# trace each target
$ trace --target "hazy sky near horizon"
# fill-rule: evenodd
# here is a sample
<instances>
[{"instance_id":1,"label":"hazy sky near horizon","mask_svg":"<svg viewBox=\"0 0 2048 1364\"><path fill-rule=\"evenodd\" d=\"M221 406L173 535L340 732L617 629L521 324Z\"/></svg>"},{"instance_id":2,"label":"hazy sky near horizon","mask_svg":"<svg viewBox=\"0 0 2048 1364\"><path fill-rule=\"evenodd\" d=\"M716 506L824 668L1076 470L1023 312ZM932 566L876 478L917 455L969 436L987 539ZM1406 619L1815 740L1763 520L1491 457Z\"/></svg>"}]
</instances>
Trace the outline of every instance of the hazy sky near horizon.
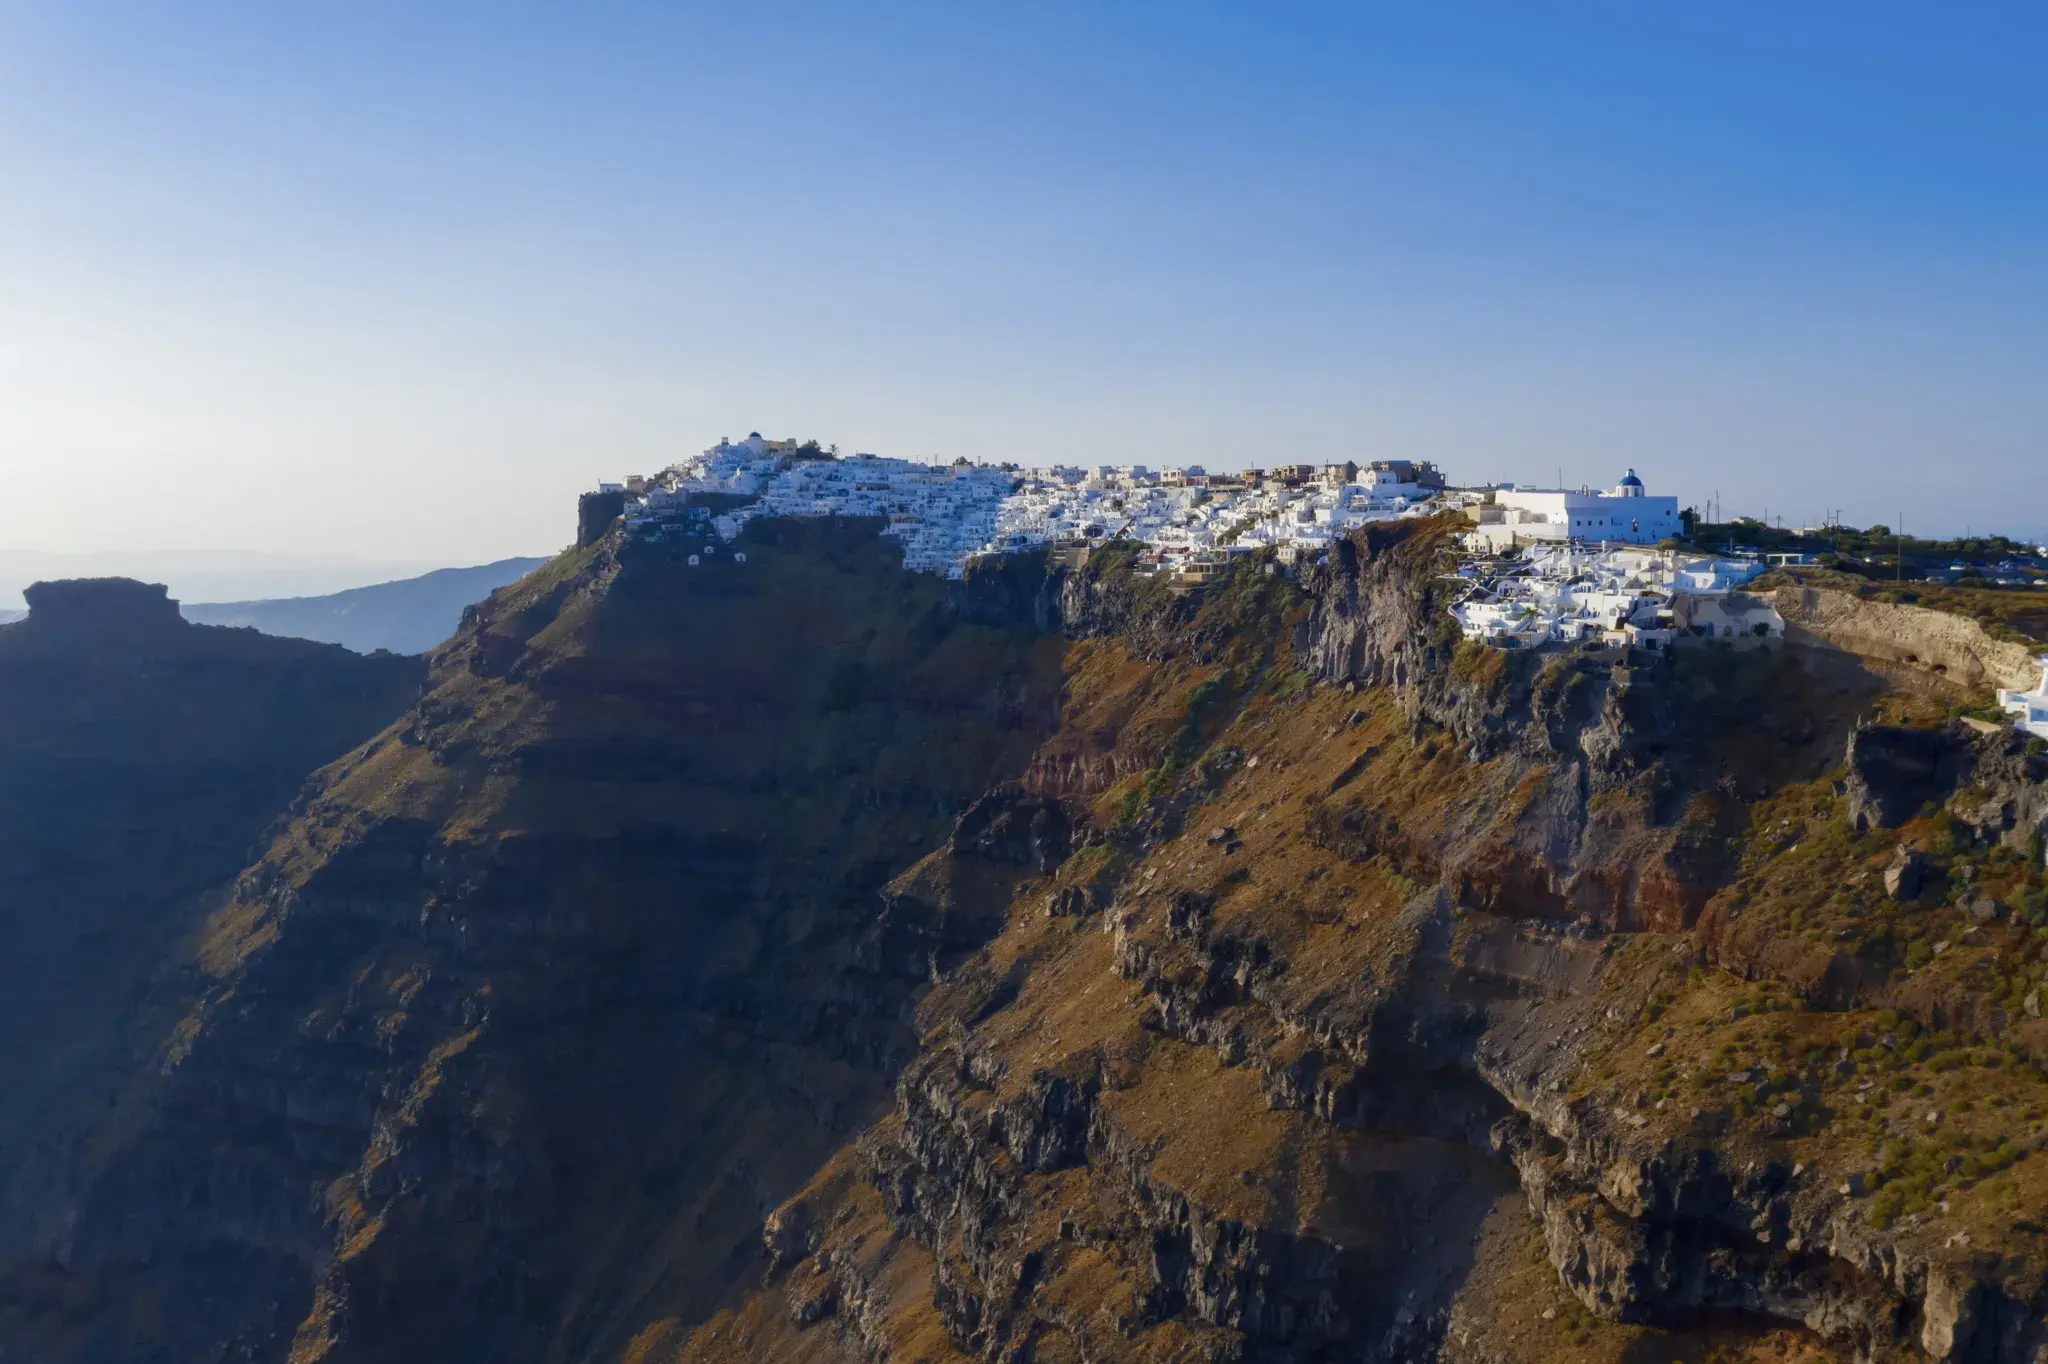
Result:
<instances>
[{"instance_id":1,"label":"hazy sky near horizon","mask_svg":"<svg viewBox=\"0 0 2048 1364\"><path fill-rule=\"evenodd\" d=\"M1633 464L1655 490L1804 521L1828 509L1928 532L2048 529L2048 81L2039 78L2048 14L2037 6L1886 4L1022 4L0 4L0 550L254 550L458 562L551 550L570 538L578 490L756 429L904 456L1238 464L1343 456L1435 457L1455 477L1608 483Z\"/></svg>"}]
</instances>

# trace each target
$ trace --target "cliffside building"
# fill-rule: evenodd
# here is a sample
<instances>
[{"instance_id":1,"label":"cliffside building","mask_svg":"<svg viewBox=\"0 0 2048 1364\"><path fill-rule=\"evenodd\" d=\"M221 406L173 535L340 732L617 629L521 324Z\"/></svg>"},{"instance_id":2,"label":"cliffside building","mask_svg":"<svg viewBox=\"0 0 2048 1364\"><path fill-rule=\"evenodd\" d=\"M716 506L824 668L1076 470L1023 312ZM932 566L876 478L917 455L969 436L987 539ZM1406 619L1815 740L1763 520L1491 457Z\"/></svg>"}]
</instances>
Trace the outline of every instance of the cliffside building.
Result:
<instances>
[{"instance_id":1,"label":"cliffside building","mask_svg":"<svg viewBox=\"0 0 2048 1364\"><path fill-rule=\"evenodd\" d=\"M1785 624L1767 598L1736 591L1764 569L1759 560L1683 556L1674 552L1636 549L1586 550L1567 546L1538 546L1502 569L1489 561L1469 563L1460 571L1474 586L1452 610L1467 639L1497 647L1525 647L1590 641L1658 647L1696 639L1749 640L1782 638Z\"/></svg>"},{"instance_id":2,"label":"cliffside building","mask_svg":"<svg viewBox=\"0 0 2048 1364\"><path fill-rule=\"evenodd\" d=\"M2042 680L2030 691L1999 690L1998 697L2001 707L2013 715L2015 726L2033 737L2048 739L2048 656L2041 660L2043 672Z\"/></svg>"},{"instance_id":3,"label":"cliffside building","mask_svg":"<svg viewBox=\"0 0 2048 1364\"><path fill-rule=\"evenodd\" d=\"M1468 538L1477 547L1500 549L1517 543L1558 542L1653 544L1681 534L1676 497L1650 497L1632 468L1610 491L1541 489L1508 485L1494 490L1492 507L1477 508L1478 525Z\"/></svg>"}]
</instances>

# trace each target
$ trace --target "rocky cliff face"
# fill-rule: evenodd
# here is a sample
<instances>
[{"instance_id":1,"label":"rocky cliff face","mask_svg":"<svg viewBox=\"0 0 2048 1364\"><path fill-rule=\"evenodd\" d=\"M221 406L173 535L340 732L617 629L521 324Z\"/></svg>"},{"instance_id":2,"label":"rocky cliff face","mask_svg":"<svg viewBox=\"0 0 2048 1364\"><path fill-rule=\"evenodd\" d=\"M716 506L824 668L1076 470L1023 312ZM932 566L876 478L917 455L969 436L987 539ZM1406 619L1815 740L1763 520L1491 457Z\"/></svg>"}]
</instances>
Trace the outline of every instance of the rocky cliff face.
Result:
<instances>
[{"instance_id":1,"label":"rocky cliff face","mask_svg":"<svg viewBox=\"0 0 2048 1364\"><path fill-rule=\"evenodd\" d=\"M1031 634L961 624L945 608L940 584L900 573L868 526L764 526L745 566L717 560L705 569L612 542L570 556L475 611L415 708L374 743L329 769L211 917L179 980L151 1003L162 1026L92 1132L68 1156L65 1206L13 1227L6 1338L19 1357L55 1360L248 1357L343 1360L593 1357L651 1305L700 1312L749 1260L761 1214L883 1109L887 1077L915 1048L906 1015L915 992L992 932L945 884L884 899L883 887L950 831L957 813L1018 769L1057 715L1057 645ZM983 899L1021 869L992 853Z\"/></svg>"},{"instance_id":2,"label":"rocky cliff face","mask_svg":"<svg viewBox=\"0 0 2048 1364\"><path fill-rule=\"evenodd\" d=\"M870 524L750 522L745 565L600 538L474 612L406 717L325 774L224 900L176 985L153 994L146 1056L69 1158L63 1204L15 1225L0 1326L19 1358L352 1360L1524 1360L2034 1358L2046 1274L2031 1220L2045 1127L2040 754L1967 729L1837 651L1707 646L1675 655L1505 654L1461 646L1445 620L1439 528L1359 536L1298 582L1254 564L1199 594L1135 575L1114 551L1071 571L1016 558L949 585L901 572Z\"/></svg>"},{"instance_id":3,"label":"rocky cliff face","mask_svg":"<svg viewBox=\"0 0 2048 1364\"><path fill-rule=\"evenodd\" d=\"M767 1283L755 1297L694 1332L649 1331L643 1357L1100 1359L2033 1358L2040 1274L2026 1253L2025 1202L2040 1076L2001 1016L1956 1028L1957 992L1893 946L1943 910L1887 911L1874 872L1905 840L1864 819L1833 771L1878 772L1883 742L1851 721L1879 704L1881 682L1838 653L1708 650L1660 659L1482 654L1460 649L1438 624L1435 551L1426 535L1356 541L1290 595L1237 585L1206 600L1078 579L1061 589L1064 623L1105 635L1076 647L1065 725L1033 768L1082 818L1081 851L1013 898L1003 935L923 1001L924 1049L899 1082L895 1111L770 1220ZM1952 794L1986 822L1934 852L1962 878L2039 888L2039 846L2019 855L2041 775L2009 740L1982 739L1983 752L1898 773L1914 816ZM1928 1152L1927 1094L1982 1115ZM1975 943L1976 964L2032 958L2028 929ZM1912 1076L1940 1056L1943 1074L2002 1072L1999 1094ZM1243 648L1251 616L1292 644L1278 655ZM1893 725L1937 749L1960 742L1922 716ZM1135 762L1077 758L1112 732ZM2005 921L1977 897L1962 912L1980 934Z\"/></svg>"},{"instance_id":4,"label":"rocky cliff face","mask_svg":"<svg viewBox=\"0 0 2048 1364\"><path fill-rule=\"evenodd\" d=\"M170 599L166 586L119 578L47 581L33 584L22 593L34 624L26 637L36 641L102 642L113 648L133 647L142 641L177 638L182 621L177 603ZM15 648L28 648L17 637Z\"/></svg>"},{"instance_id":5,"label":"rocky cliff face","mask_svg":"<svg viewBox=\"0 0 2048 1364\"><path fill-rule=\"evenodd\" d=\"M0 962L0 1223L18 1235L60 1211L87 1135L136 1071L133 1041L153 1029L152 992L175 981L181 943L198 930L214 900L312 772L375 733L411 704L425 669L413 660L363 658L338 648L185 624L162 587L114 580L39 584L30 589L31 617L0 630L0 904L5 934Z\"/></svg>"},{"instance_id":6,"label":"rocky cliff face","mask_svg":"<svg viewBox=\"0 0 2048 1364\"><path fill-rule=\"evenodd\" d=\"M1863 600L1844 592L1791 584L1776 591L1771 598L1795 641L1822 644L1892 666L1900 676L1963 687L2025 690L2040 681L2039 650L1992 637L1975 621L1919 606Z\"/></svg>"}]
</instances>

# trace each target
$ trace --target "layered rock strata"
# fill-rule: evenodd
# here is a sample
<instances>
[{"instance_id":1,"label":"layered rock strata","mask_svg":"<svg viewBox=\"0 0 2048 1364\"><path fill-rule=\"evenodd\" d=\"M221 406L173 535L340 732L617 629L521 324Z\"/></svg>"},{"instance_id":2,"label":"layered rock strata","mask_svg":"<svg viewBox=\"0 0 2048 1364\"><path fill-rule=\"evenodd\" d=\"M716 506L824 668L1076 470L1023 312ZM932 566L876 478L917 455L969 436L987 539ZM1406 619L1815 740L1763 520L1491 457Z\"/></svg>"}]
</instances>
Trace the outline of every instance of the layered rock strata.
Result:
<instances>
[{"instance_id":1,"label":"layered rock strata","mask_svg":"<svg viewBox=\"0 0 2048 1364\"><path fill-rule=\"evenodd\" d=\"M1460 642L1448 614L1449 526L1367 528L1297 580L1255 561L1203 592L1140 576L1115 549L1072 569L1021 556L948 583L904 573L872 523L751 521L742 563L602 534L470 616L406 716L326 772L224 901L133 1039L144 1059L70 1158L61 1206L13 1225L0 1325L27 1359L556 1360L1517 1360L2033 1358L2046 1268L2027 1227L2048 1094L2034 912L2044 760L2012 739L1976 734L1836 649L1495 652ZM1888 894L1883 872L1902 858L1922 869L1913 896Z\"/></svg>"}]
</instances>

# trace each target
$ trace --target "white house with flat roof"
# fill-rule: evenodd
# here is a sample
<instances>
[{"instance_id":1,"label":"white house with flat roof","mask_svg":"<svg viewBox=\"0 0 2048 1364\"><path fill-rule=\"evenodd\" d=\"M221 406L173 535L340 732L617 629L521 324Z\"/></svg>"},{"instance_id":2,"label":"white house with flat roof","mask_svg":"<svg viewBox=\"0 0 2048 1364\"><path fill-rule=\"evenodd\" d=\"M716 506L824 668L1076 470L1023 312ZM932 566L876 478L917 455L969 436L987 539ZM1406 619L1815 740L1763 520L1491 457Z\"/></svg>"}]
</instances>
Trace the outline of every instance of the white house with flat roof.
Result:
<instances>
[{"instance_id":1,"label":"white house with flat roof","mask_svg":"<svg viewBox=\"0 0 2048 1364\"><path fill-rule=\"evenodd\" d=\"M2031 691L2024 692L2000 689L1998 695L2001 707L2014 716L2015 726L2032 737L2048 739L2048 656L2039 661L2043 671L2043 680Z\"/></svg>"},{"instance_id":2,"label":"white house with flat roof","mask_svg":"<svg viewBox=\"0 0 2048 1364\"><path fill-rule=\"evenodd\" d=\"M1632 468L1618 484L1609 491L1540 489L1508 485L1494 490L1492 508L1485 508L1472 539L1496 548L1527 541L1561 541L1650 544L1681 534L1676 497L1650 497Z\"/></svg>"}]
</instances>

